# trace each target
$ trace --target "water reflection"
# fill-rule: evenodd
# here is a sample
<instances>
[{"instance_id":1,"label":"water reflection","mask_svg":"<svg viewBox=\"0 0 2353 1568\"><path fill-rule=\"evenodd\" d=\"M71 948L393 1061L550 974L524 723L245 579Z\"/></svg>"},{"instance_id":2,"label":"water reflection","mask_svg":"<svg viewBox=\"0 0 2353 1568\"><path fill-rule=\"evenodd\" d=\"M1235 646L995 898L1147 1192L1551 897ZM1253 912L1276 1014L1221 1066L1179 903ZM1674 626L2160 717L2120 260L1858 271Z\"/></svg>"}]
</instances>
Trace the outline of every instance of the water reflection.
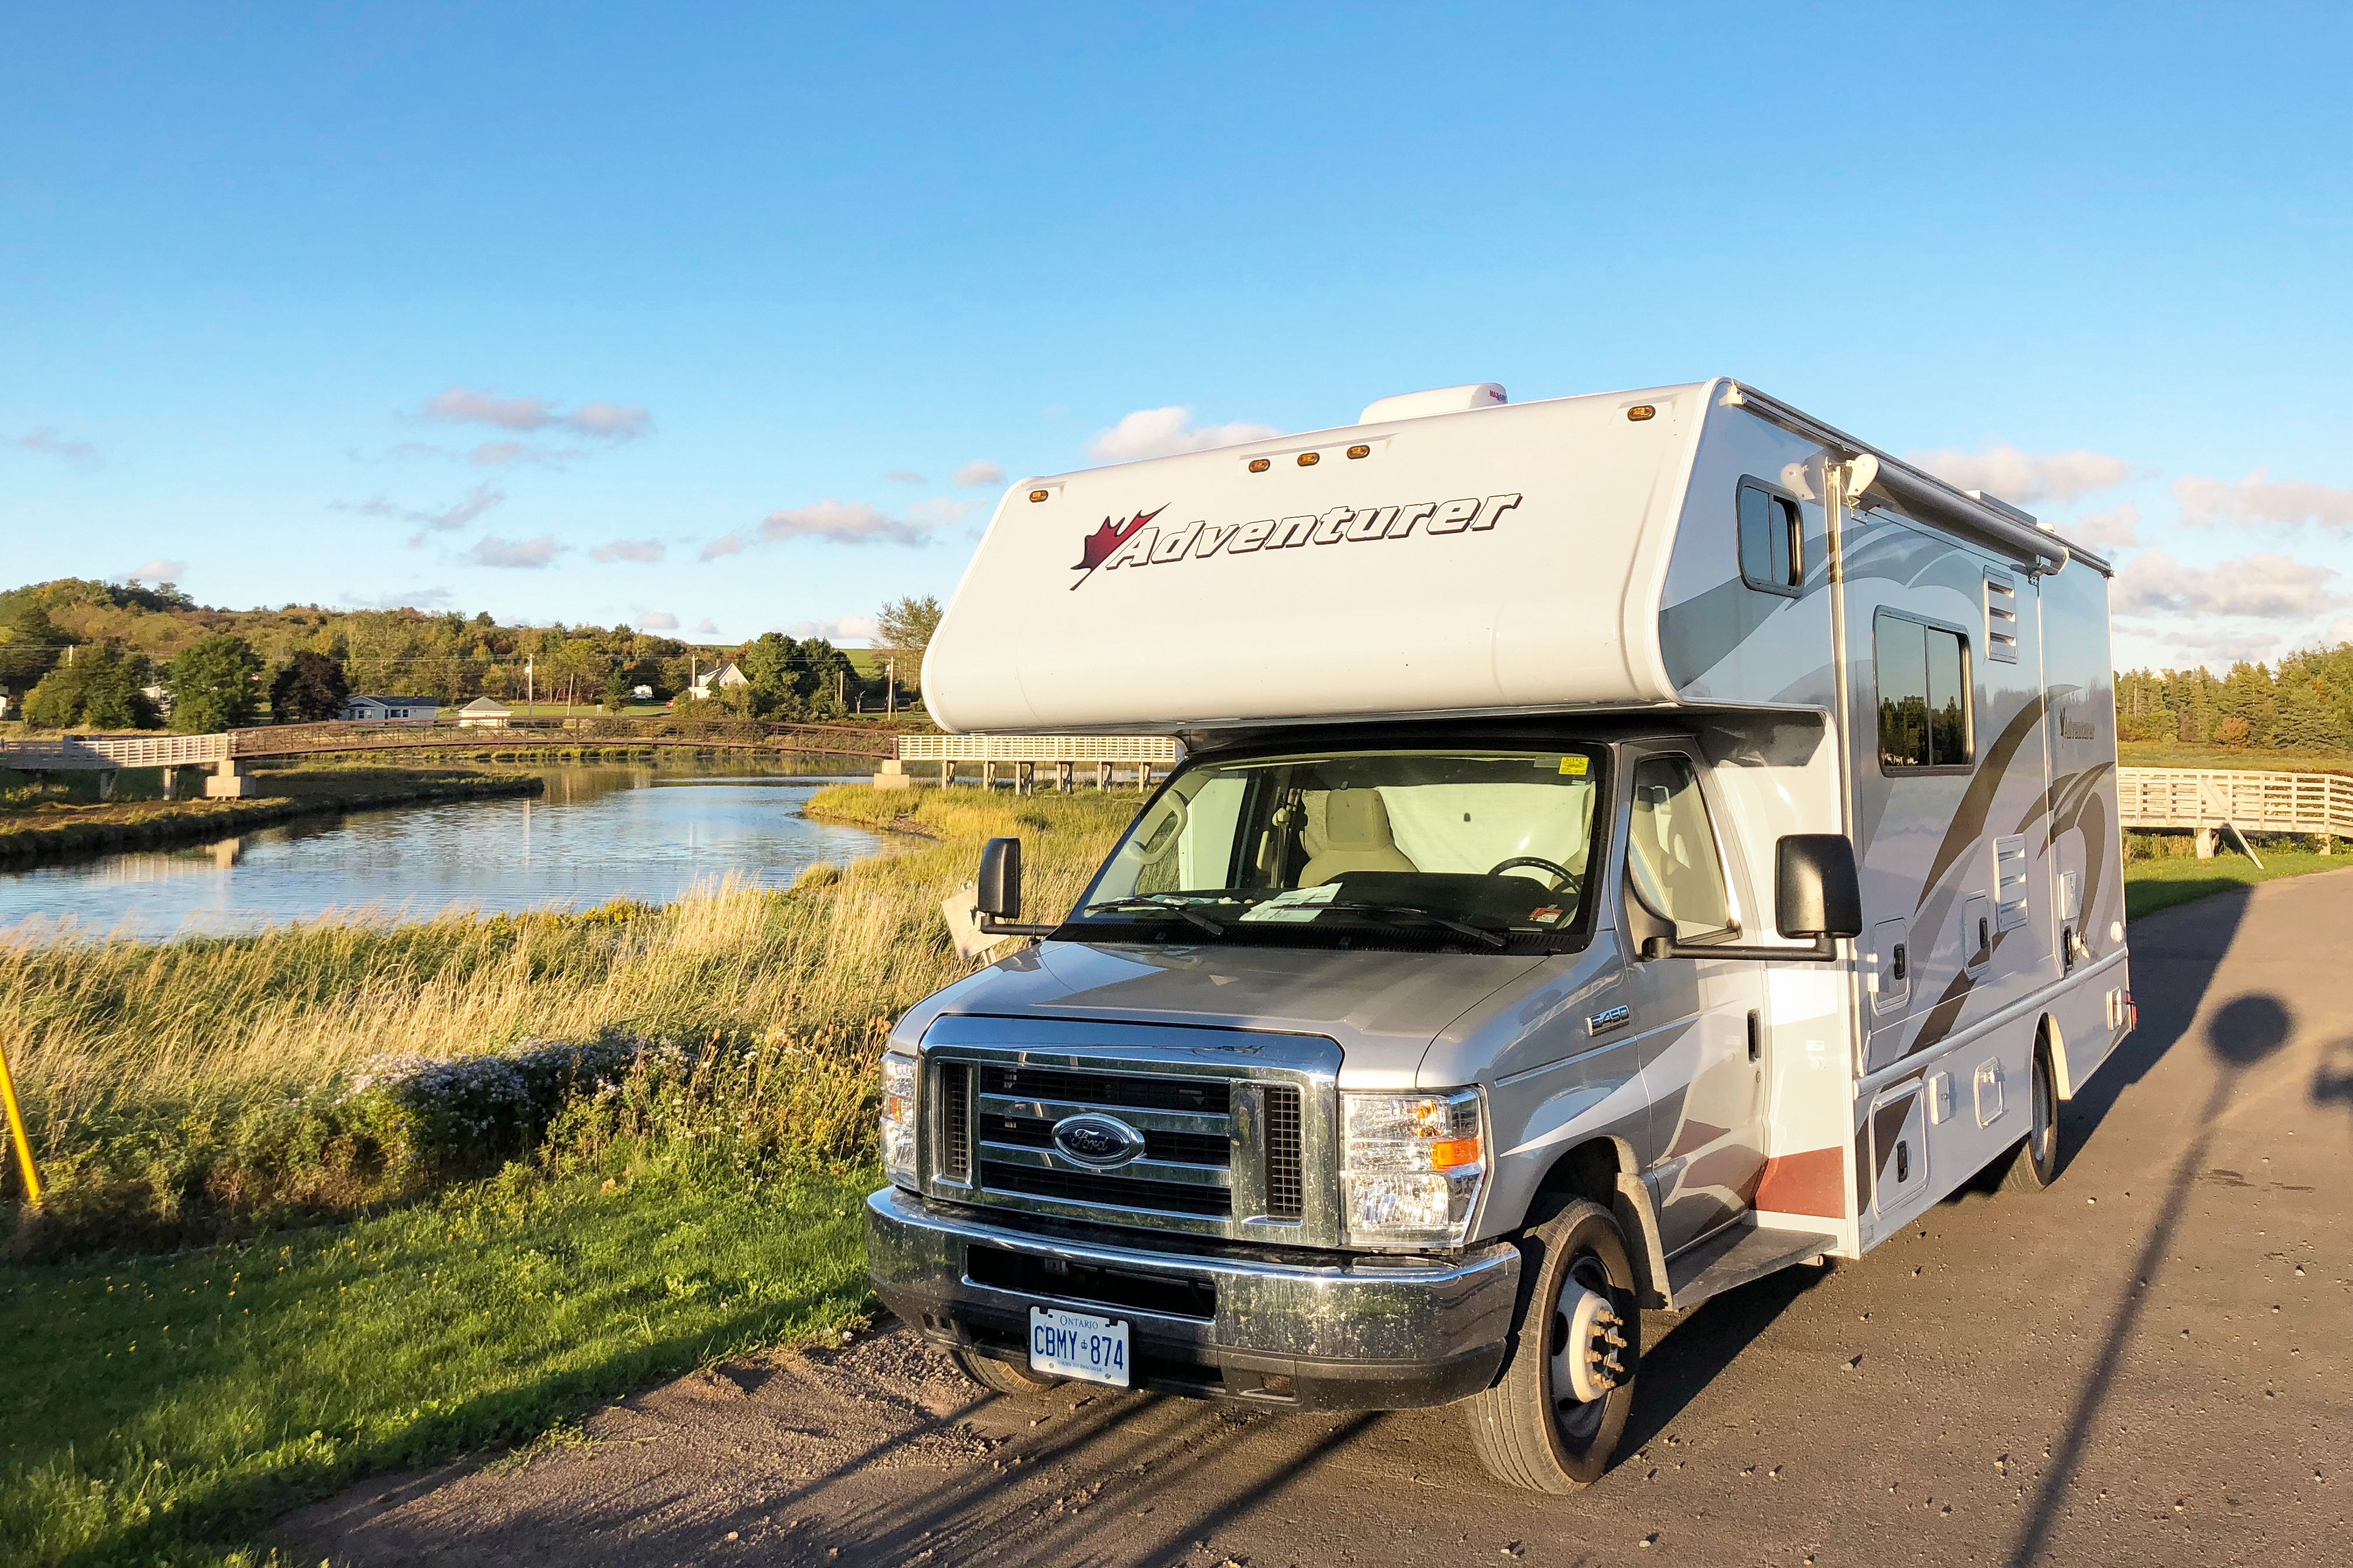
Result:
<instances>
[{"instance_id":1,"label":"water reflection","mask_svg":"<svg viewBox=\"0 0 2353 1568\"><path fill-rule=\"evenodd\" d=\"M584 909L622 896L659 902L725 875L763 886L787 886L811 863L851 859L883 847L874 834L806 819L799 807L827 779L752 772L733 761L721 763L612 764L549 768L543 796L457 803L305 820L171 850L130 852L0 875L0 931L28 921L146 936L248 931L336 910L368 909L422 917L453 905L502 912L554 905Z\"/></svg>"}]
</instances>

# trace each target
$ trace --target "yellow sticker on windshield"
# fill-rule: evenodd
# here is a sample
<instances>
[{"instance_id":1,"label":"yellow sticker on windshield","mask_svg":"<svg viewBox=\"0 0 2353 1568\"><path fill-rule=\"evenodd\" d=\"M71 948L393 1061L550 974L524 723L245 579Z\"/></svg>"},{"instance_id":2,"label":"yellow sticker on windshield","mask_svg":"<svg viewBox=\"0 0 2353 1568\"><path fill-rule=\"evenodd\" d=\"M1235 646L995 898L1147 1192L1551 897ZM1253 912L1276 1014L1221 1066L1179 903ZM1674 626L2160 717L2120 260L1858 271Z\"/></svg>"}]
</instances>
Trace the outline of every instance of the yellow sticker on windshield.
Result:
<instances>
[{"instance_id":1,"label":"yellow sticker on windshield","mask_svg":"<svg viewBox=\"0 0 2353 1568\"><path fill-rule=\"evenodd\" d=\"M1581 755L1564 756L1560 763L1558 772L1562 776L1584 776L1588 773L1588 759Z\"/></svg>"}]
</instances>

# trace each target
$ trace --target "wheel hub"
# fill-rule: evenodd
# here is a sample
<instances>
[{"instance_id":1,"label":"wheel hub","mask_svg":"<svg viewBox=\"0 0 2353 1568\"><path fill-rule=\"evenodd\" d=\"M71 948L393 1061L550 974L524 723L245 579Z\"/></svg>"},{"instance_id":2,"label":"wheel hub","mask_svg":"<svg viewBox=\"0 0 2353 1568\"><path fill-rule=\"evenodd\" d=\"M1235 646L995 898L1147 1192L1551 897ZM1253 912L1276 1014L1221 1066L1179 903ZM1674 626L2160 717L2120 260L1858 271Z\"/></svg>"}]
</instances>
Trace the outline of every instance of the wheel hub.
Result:
<instances>
[{"instance_id":1,"label":"wheel hub","mask_svg":"<svg viewBox=\"0 0 2353 1568\"><path fill-rule=\"evenodd\" d=\"M1571 1283L1556 1306L1557 1345L1551 1359L1551 1383L1556 1400L1568 1398L1583 1404L1601 1399L1627 1378L1620 1354L1628 1342L1621 1331L1623 1321L1605 1295Z\"/></svg>"}]
</instances>

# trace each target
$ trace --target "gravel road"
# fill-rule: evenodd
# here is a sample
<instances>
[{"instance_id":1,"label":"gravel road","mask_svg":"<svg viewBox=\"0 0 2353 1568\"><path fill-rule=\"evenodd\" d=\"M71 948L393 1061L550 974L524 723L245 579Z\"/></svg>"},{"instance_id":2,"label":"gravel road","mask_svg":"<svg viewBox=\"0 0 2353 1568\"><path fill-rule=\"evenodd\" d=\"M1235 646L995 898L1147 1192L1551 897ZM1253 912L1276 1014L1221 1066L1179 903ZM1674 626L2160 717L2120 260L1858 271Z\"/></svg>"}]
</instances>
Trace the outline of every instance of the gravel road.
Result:
<instances>
[{"instance_id":1,"label":"gravel road","mask_svg":"<svg viewBox=\"0 0 2353 1568\"><path fill-rule=\"evenodd\" d=\"M1501 1563L1581 1564L2293 1564L2353 1562L2353 877L2332 874L2268 884L2152 917L2132 932L2141 1029L2066 1111L2072 1163L2042 1195L1963 1194L1859 1263L1797 1270L1646 1325L1641 1404L1617 1469L1576 1499L1543 1500L1489 1483L1467 1452L1453 1412L1289 1418L1110 1391L1066 1390L1026 1402L981 1396L908 1332L888 1329L836 1349L782 1353L675 1382L593 1415L587 1443L515 1466L379 1479L285 1521L280 1540L298 1560L374 1564L1148 1564Z\"/></svg>"}]
</instances>

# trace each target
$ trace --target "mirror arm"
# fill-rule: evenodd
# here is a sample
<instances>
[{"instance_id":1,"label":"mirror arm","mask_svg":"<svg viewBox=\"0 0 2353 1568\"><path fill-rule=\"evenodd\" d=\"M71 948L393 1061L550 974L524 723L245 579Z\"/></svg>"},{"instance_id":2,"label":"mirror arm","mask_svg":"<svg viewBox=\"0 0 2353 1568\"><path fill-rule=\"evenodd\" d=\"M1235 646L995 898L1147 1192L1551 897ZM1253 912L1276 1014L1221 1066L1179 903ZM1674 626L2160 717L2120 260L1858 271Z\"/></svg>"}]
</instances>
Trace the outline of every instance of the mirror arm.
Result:
<instances>
[{"instance_id":1,"label":"mirror arm","mask_svg":"<svg viewBox=\"0 0 2353 1568\"><path fill-rule=\"evenodd\" d=\"M994 915L976 911L976 923L982 933L994 936L1016 936L1046 937L1060 930L1060 924L1009 921L1002 921Z\"/></svg>"},{"instance_id":2,"label":"mirror arm","mask_svg":"<svg viewBox=\"0 0 2353 1568\"><path fill-rule=\"evenodd\" d=\"M1832 962L1838 958L1837 939L1818 935L1810 947L1777 947L1676 942L1671 938L1654 937L1643 943L1640 954L1645 961L1666 957L1747 959L1796 962Z\"/></svg>"}]
</instances>

